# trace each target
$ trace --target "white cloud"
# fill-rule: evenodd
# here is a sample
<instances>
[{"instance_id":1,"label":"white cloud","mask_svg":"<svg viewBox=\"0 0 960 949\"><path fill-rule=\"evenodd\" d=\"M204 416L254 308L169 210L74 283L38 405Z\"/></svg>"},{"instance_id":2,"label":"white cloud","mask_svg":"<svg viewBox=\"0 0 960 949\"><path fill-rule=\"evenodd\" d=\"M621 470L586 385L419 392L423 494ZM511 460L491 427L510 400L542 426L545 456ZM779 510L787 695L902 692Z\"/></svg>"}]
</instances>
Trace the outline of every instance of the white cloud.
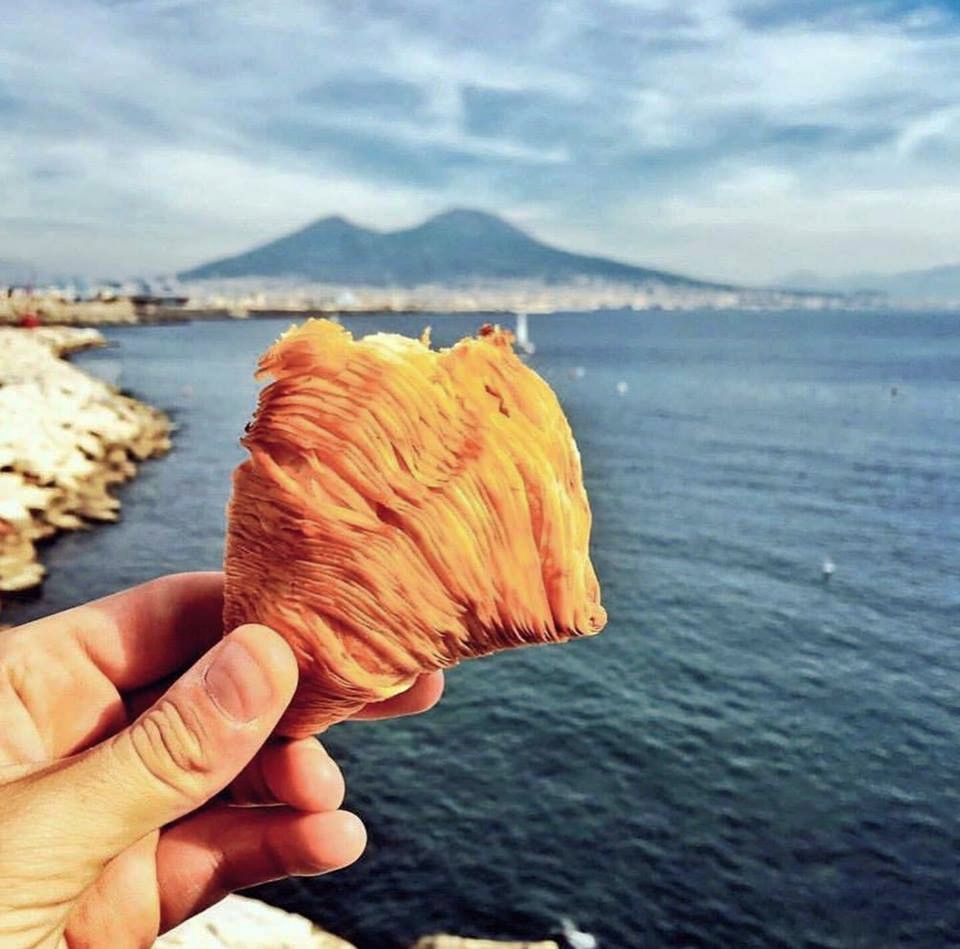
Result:
<instances>
[{"instance_id":1,"label":"white cloud","mask_svg":"<svg viewBox=\"0 0 960 949\"><path fill-rule=\"evenodd\" d=\"M673 99L660 90L654 89L641 89L633 96L634 110L632 117L638 144L650 149L663 150L680 144L684 139L682 117L682 111Z\"/></svg>"},{"instance_id":2,"label":"white cloud","mask_svg":"<svg viewBox=\"0 0 960 949\"><path fill-rule=\"evenodd\" d=\"M925 145L938 140L952 141L955 146L960 138L960 106L953 106L934 110L906 124L897 137L895 148L899 157L907 158Z\"/></svg>"},{"instance_id":3,"label":"white cloud","mask_svg":"<svg viewBox=\"0 0 960 949\"><path fill-rule=\"evenodd\" d=\"M683 76L694 81L693 89L717 106L754 107L769 115L793 117L799 112L809 113L844 104L868 94L880 92L896 80L903 63L913 52L912 44L902 37L864 30L846 33L785 29L767 33L739 31L720 48L691 58L690 63L681 63Z\"/></svg>"},{"instance_id":4,"label":"white cloud","mask_svg":"<svg viewBox=\"0 0 960 949\"><path fill-rule=\"evenodd\" d=\"M765 201L791 193L797 187L797 176L782 168L754 166L736 170L731 176L720 181L714 189L717 200L721 206L734 205L745 205L753 207L761 207ZM681 205L674 203L670 206L675 208Z\"/></svg>"},{"instance_id":5,"label":"white cloud","mask_svg":"<svg viewBox=\"0 0 960 949\"><path fill-rule=\"evenodd\" d=\"M758 283L770 282L793 270L813 269L829 276L865 271L877 272L919 268L957 261L956 221L960 219L960 190L950 186L902 186L880 190L851 186L820 191L790 185L787 178L758 174L751 184L749 176L719 183L711 192L675 197L653 209L648 199L625 207L606 232L610 251L630 240L645 258L669 269ZM651 222L638 231L634 221Z\"/></svg>"},{"instance_id":6,"label":"white cloud","mask_svg":"<svg viewBox=\"0 0 960 949\"><path fill-rule=\"evenodd\" d=\"M849 5L818 23L800 23L787 0L767 0L762 9L792 15L760 17L757 2L720 0L516 0L505 24L501 5L457 7L421 0L380 7L329 2L230 0L149 0L108 7L91 0L39 0L7 15L0 55L0 105L7 130L0 158L0 257L29 257L56 269L164 270L234 250L321 214L340 212L383 227L404 224L448 204L477 204L515 216L547 239L643 262L730 278L762 280L784 270L923 266L956 257L960 127L960 22L944 2L881 19L871 3ZM406 114L384 114L335 103L306 105L302 93L328 80L372 77L412 84L422 92L423 106ZM467 129L462 90L469 86L543 99L544 144L536 142L537 122ZM316 146L283 134L283 122L317 130Z\"/></svg>"}]
</instances>

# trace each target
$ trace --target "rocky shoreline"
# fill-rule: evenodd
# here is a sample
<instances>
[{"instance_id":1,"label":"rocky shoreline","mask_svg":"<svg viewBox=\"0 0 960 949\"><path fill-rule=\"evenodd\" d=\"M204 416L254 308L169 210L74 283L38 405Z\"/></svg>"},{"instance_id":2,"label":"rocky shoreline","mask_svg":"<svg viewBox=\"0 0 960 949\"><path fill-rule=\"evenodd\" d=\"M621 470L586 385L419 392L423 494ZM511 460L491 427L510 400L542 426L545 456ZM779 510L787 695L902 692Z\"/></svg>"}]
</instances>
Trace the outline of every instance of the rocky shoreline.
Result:
<instances>
[{"instance_id":1,"label":"rocky shoreline","mask_svg":"<svg viewBox=\"0 0 960 949\"><path fill-rule=\"evenodd\" d=\"M35 543L60 531L81 529L93 522L115 521L118 516L119 502L110 492L112 487L133 477L140 462L170 450L171 421L163 413L119 392L112 386L81 371L63 358L72 352L105 345L105 340L97 330L60 327L28 329L0 327L0 594L26 590L42 582L44 574Z\"/></svg>"},{"instance_id":2,"label":"rocky shoreline","mask_svg":"<svg viewBox=\"0 0 960 949\"><path fill-rule=\"evenodd\" d=\"M152 949L359 949L353 944L322 930L303 917L292 914L247 897L232 894L205 912L178 927L155 942ZM438 934L421 937L409 949L560 949L554 940L532 942L505 942Z\"/></svg>"}]
</instances>

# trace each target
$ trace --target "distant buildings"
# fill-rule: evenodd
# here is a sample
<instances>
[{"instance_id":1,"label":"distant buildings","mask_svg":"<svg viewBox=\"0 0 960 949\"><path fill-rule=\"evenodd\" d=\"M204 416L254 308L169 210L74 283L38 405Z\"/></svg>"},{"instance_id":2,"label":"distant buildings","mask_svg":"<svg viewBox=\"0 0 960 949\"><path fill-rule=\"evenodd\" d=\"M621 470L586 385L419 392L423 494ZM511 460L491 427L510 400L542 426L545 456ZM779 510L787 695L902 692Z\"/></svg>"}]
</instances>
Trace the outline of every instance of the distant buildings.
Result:
<instances>
[{"instance_id":1,"label":"distant buildings","mask_svg":"<svg viewBox=\"0 0 960 949\"><path fill-rule=\"evenodd\" d=\"M742 309L786 310L865 309L882 307L884 300L879 294L835 294L760 288L718 288L653 281L631 284L586 277L567 283L549 283L521 280L488 281L455 285L425 284L411 288L303 283L275 278L262 279L246 277L185 283L182 290L190 296L190 308L225 307L234 310L246 308L250 315L281 310L347 312L408 311L451 312L521 312L538 313L629 308L639 310Z\"/></svg>"},{"instance_id":2,"label":"distant buildings","mask_svg":"<svg viewBox=\"0 0 960 949\"><path fill-rule=\"evenodd\" d=\"M563 284L523 280L481 281L454 285L428 284L412 287L393 287L312 283L290 278L240 278L180 282L171 278L150 282L144 280L44 288L8 287L0 290L0 323L20 323L25 313L36 313L41 323L124 323L254 317L285 313L375 313L379 312L484 313L517 312L538 313L591 311L606 309L661 310L880 310L891 305L883 294L868 292L843 294L763 288L742 288L660 282L625 283L597 278L579 278Z\"/></svg>"}]
</instances>

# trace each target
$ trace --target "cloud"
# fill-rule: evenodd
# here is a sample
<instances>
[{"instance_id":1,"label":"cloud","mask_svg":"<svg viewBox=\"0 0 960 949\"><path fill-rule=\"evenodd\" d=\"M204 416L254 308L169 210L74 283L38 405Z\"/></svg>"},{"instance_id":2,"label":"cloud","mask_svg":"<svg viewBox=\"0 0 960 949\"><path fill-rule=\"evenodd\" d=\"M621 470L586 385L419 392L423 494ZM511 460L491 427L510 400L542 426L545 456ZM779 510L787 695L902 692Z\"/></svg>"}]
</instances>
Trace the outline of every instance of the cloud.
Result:
<instances>
[{"instance_id":1,"label":"cloud","mask_svg":"<svg viewBox=\"0 0 960 949\"><path fill-rule=\"evenodd\" d=\"M383 119L393 119L422 116L427 97L425 91L417 84L404 80L390 78L335 76L302 91L298 97L298 102L308 106L318 106L323 109L350 110L355 113L374 116Z\"/></svg>"},{"instance_id":2,"label":"cloud","mask_svg":"<svg viewBox=\"0 0 960 949\"><path fill-rule=\"evenodd\" d=\"M906 123L897 135L895 147L898 155L902 158L909 158L930 145L949 144L956 156L960 142L960 106L949 106L928 112L917 119Z\"/></svg>"},{"instance_id":3,"label":"cloud","mask_svg":"<svg viewBox=\"0 0 960 949\"><path fill-rule=\"evenodd\" d=\"M810 259L813 245L819 250L815 259L821 273L833 276L877 269L877 260L892 260L906 270L910 260L936 260L942 252L942 235L953 231L960 209L960 190L946 186L909 186L883 190L852 186L831 189L828 194L797 187L796 182L757 170L718 187L715 200L679 197L671 200L665 210L662 239L698 253L707 264L704 271L717 275L738 271L747 257L760 273L782 274L784 262Z\"/></svg>"},{"instance_id":4,"label":"cloud","mask_svg":"<svg viewBox=\"0 0 960 949\"><path fill-rule=\"evenodd\" d=\"M951 4L880 0L839 5L825 0L496 0L481 4L442 4L433 0L280 0L266 5L252 0L39 0L7 15L0 57L0 117L7 133L0 142L0 257L29 257L48 269L102 273L168 270L247 246L326 213L343 213L376 227L402 226L447 205L476 205L504 213L544 238L581 249L699 274L759 282L798 268L834 271L847 262L874 270L924 266L956 259L957 227L941 209L956 209L960 144L960 19Z\"/></svg>"}]
</instances>

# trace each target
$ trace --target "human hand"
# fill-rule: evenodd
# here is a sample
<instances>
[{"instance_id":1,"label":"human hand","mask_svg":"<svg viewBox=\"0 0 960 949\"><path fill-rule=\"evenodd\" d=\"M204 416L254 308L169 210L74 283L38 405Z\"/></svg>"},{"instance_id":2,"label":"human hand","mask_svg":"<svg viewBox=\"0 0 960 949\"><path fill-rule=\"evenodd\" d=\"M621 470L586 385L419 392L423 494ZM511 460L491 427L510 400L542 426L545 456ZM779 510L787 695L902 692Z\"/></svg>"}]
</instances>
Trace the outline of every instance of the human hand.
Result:
<instances>
[{"instance_id":1,"label":"human hand","mask_svg":"<svg viewBox=\"0 0 960 949\"><path fill-rule=\"evenodd\" d=\"M315 740L267 740L293 694L299 672L287 642L266 627L243 626L221 641L222 576L202 573L170 576L63 613L0 633L0 946L137 948L234 890L283 876L318 874L348 865L359 857L367 839L360 819L339 809L345 788L338 767ZM424 711L440 698L442 675L423 676L409 691L364 710L356 718L376 718Z\"/></svg>"}]
</instances>

